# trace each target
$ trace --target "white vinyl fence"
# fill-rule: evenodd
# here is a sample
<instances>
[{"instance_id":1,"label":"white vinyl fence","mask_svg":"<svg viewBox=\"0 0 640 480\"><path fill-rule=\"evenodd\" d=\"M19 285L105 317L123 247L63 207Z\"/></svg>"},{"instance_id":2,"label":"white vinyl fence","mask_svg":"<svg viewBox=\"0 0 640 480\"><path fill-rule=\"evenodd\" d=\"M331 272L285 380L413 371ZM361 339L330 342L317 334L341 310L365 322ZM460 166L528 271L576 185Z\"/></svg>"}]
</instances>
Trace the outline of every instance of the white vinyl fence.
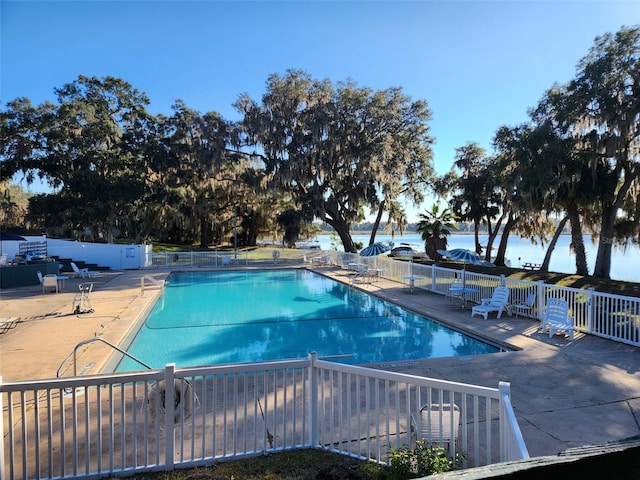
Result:
<instances>
[{"instance_id":1,"label":"white vinyl fence","mask_svg":"<svg viewBox=\"0 0 640 480\"><path fill-rule=\"evenodd\" d=\"M0 423L0 479L98 478L113 474L131 474L144 471L163 471L209 464L216 460L233 459L293 448L320 448L385 463L390 448L415 444L417 432L414 422L422 406L435 406L436 416L432 418L437 432L447 428L456 432L456 441L446 443L450 455L463 455L464 468L529 457L510 402L509 384L503 383L494 389L322 361L312 353L308 359L177 369L172 364L161 370L24 382L0 383L0 403L3 413ZM453 403L458 407L459 419L455 425L452 414L441 407ZM426 441L436 444L440 439L437 433Z\"/></svg>"},{"instance_id":2,"label":"white vinyl fence","mask_svg":"<svg viewBox=\"0 0 640 480\"><path fill-rule=\"evenodd\" d=\"M250 252L205 252L153 253L150 264L156 267L183 268L239 266L288 265L294 264L335 265L348 269L350 264L361 264L376 272L377 276L403 283L408 283L408 277L412 277L415 288L446 295L452 282L464 282L466 286L477 289L478 293L467 295L469 302L480 303L482 298L490 298L496 286L504 285L510 288L510 303L523 303L529 293L536 293L536 305L530 312L522 315L541 320L546 300L551 297L567 299L570 315L574 316L576 329L582 332L640 347L640 298L617 295L594 291L549 285L542 282L533 282L415 263L408 261L398 261L386 256L363 257L357 254L334 251L310 251L287 258L280 256L280 250L274 250L273 256L265 255L257 259L252 258Z\"/></svg>"},{"instance_id":3,"label":"white vinyl fence","mask_svg":"<svg viewBox=\"0 0 640 480\"><path fill-rule=\"evenodd\" d=\"M523 315L541 320L546 300L552 296L568 300L570 314L574 317L576 329L582 332L640 347L640 298L617 295L594 291L549 285L542 282L533 282L414 263L409 261L398 261L386 256L364 257L356 254L334 251L310 251L287 258L280 256L280 250L274 250L273 257L268 255L256 259L252 258L250 252L205 252L153 253L149 264L158 267L183 268L241 266L288 265L294 264L335 265L348 269L350 264L361 264L376 272L377 276L407 284L407 277L412 277L415 288L446 295L452 282L464 282L466 286L477 289L478 293L467 295L469 301L479 303L484 298L490 298L495 287L501 285L510 287L510 303L523 303L529 293L536 293L536 307Z\"/></svg>"}]
</instances>

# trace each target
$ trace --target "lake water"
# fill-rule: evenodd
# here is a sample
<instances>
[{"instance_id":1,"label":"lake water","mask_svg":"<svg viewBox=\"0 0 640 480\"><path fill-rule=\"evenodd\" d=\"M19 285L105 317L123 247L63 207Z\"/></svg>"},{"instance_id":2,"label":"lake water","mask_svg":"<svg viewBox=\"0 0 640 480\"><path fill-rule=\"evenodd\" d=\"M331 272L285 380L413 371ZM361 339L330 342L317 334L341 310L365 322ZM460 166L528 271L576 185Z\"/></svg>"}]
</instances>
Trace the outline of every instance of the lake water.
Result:
<instances>
[{"instance_id":1,"label":"lake water","mask_svg":"<svg viewBox=\"0 0 640 480\"><path fill-rule=\"evenodd\" d=\"M638 267L640 258L640 249L638 244L632 244L624 250L620 247L614 246L612 254L612 264L610 275L612 279L628 281L640 282L640 268ZM547 246L535 245L528 240L511 235L508 240L507 257L511 262L511 267L519 267L525 263L542 263ZM575 256L570 247L571 239L570 235L562 235L559 239L551 258L549 271L565 273L575 273ZM461 248L474 250L474 235L450 235L448 239L448 249ZM415 250L424 251L424 243L419 234L406 234L402 236L396 235L394 241L396 247L403 243L409 243ZM585 245L589 272L593 272L597 251L597 245L593 244L590 236L585 235ZM332 249L331 235L319 235L318 240L323 251ZM369 235L353 234L354 242L361 242L366 246L369 241ZM378 234L375 241L391 241L391 236ZM480 235L480 243L486 246L488 237L487 235ZM337 249L342 250L341 243Z\"/></svg>"}]
</instances>

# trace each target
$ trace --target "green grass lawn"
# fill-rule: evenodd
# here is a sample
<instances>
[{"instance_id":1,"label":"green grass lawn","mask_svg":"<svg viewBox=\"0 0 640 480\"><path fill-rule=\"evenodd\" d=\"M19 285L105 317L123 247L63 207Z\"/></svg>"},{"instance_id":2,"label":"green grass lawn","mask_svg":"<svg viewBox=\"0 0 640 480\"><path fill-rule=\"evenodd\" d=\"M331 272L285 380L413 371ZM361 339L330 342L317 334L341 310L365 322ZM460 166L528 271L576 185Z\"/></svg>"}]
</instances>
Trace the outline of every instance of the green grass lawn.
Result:
<instances>
[{"instance_id":1,"label":"green grass lawn","mask_svg":"<svg viewBox=\"0 0 640 480\"><path fill-rule=\"evenodd\" d=\"M604 279L588 276L582 276L563 273L535 271L505 267L498 267L492 268L469 265L465 267L469 271L492 275L499 275L503 274L507 277L535 282L540 281L555 285L583 289L594 288L596 291L633 297L640 297L640 283ZM153 243L153 252L178 252L201 251L226 251L233 250L232 246L224 246L216 248L201 248L196 245L179 245L163 243ZM237 250L240 254L244 255L248 251L251 259L271 259L274 247L250 247ZM315 251L278 248L282 259L313 255L321 255L323 252ZM438 264L445 268L462 269L462 264L458 262L445 262ZM416 263L433 264L433 261L416 261ZM408 261L400 258L396 261Z\"/></svg>"},{"instance_id":2,"label":"green grass lawn","mask_svg":"<svg viewBox=\"0 0 640 480\"><path fill-rule=\"evenodd\" d=\"M210 466L164 473L151 473L139 474L129 478L136 480L279 480L304 480L308 479L339 480L382 480L388 477L388 469L377 464L318 449L302 449L259 456L247 459L224 462L220 462Z\"/></svg>"}]
</instances>

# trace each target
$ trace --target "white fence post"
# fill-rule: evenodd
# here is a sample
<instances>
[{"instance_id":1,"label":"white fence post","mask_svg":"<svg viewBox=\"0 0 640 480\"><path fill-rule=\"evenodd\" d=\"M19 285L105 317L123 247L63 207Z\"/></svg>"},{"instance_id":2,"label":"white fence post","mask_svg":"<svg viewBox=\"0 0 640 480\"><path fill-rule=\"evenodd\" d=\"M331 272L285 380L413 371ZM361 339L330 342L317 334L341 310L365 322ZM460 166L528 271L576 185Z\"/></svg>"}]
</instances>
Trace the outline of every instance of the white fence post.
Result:
<instances>
[{"instance_id":1,"label":"white fence post","mask_svg":"<svg viewBox=\"0 0 640 480\"><path fill-rule=\"evenodd\" d=\"M544 314L546 302L546 296L545 285L544 281L538 281L536 289L537 289L536 293L537 303L538 303L537 308L537 316L538 320L542 321Z\"/></svg>"},{"instance_id":2,"label":"white fence post","mask_svg":"<svg viewBox=\"0 0 640 480\"><path fill-rule=\"evenodd\" d=\"M594 294L594 290L593 286L588 288L587 311L587 332L590 333L593 331L593 313L594 304L593 300Z\"/></svg>"},{"instance_id":3,"label":"white fence post","mask_svg":"<svg viewBox=\"0 0 640 480\"><path fill-rule=\"evenodd\" d=\"M507 431L508 423L506 420L506 410L504 402L504 397L510 395L510 383L506 382L500 381L498 387L500 392L499 399L499 429L500 433L499 437L500 447L500 460L504 462L507 457L507 444L508 446Z\"/></svg>"},{"instance_id":4,"label":"white fence post","mask_svg":"<svg viewBox=\"0 0 640 480\"><path fill-rule=\"evenodd\" d=\"M0 473L0 480L5 480L5 466L4 461L5 457L4 450L4 440L5 436L3 420L5 415L0 414ZM3 396L0 392L0 413L4 411L3 400ZM0 376L0 385L2 385L2 376Z\"/></svg>"},{"instance_id":5,"label":"white fence post","mask_svg":"<svg viewBox=\"0 0 640 480\"><path fill-rule=\"evenodd\" d=\"M498 386L499 394L499 427L500 457L499 461L503 462L530 458L528 450L516 419L511 400L510 389L510 383L506 382L500 381Z\"/></svg>"},{"instance_id":6,"label":"white fence post","mask_svg":"<svg viewBox=\"0 0 640 480\"><path fill-rule=\"evenodd\" d=\"M434 264L431 270L431 289L433 292L437 292L437 269Z\"/></svg>"},{"instance_id":7,"label":"white fence post","mask_svg":"<svg viewBox=\"0 0 640 480\"><path fill-rule=\"evenodd\" d=\"M309 442L312 447L316 447L319 443L318 420L318 372L316 366L316 362L318 358L318 354L312 351L309 355L309 383L310 381L309 390Z\"/></svg>"},{"instance_id":8,"label":"white fence post","mask_svg":"<svg viewBox=\"0 0 640 480\"><path fill-rule=\"evenodd\" d=\"M175 363L170 363L165 366L165 378L164 382L165 386L164 398L160 400L164 402L165 440L165 470L170 471L174 470L175 456L175 431L174 427L175 421Z\"/></svg>"}]
</instances>

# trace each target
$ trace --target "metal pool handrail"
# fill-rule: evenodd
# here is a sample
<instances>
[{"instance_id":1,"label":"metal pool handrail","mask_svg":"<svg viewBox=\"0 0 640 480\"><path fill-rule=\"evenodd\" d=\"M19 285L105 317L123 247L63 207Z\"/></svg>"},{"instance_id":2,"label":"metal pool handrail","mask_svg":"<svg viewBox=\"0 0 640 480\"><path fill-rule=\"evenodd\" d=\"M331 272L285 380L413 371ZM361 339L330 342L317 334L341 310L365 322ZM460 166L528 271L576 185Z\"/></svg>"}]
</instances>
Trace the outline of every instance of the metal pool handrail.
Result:
<instances>
[{"instance_id":1,"label":"metal pool handrail","mask_svg":"<svg viewBox=\"0 0 640 480\"><path fill-rule=\"evenodd\" d=\"M141 365L150 370L153 368L149 365L115 345L100 337L93 337L93 338L80 342L76 345L71 353L67 355L58 368L55 376L60 379L62 369L69 359L69 358L73 357L73 375L77 377L77 359L76 354L78 349L83 346L94 342L99 341L107 345L122 354L130 358Z\"/></svg>"}]
</instances>

